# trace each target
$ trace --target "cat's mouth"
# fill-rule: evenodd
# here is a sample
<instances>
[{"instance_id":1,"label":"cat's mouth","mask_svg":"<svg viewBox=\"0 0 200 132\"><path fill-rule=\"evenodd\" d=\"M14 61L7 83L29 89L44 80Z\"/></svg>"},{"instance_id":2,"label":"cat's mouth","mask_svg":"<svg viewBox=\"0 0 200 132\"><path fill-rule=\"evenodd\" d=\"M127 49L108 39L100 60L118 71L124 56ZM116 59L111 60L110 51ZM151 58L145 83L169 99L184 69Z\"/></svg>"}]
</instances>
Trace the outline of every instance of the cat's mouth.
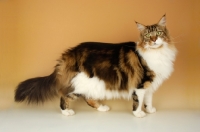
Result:
<instances>
[{"instance_id":1,"label":"cat's mouth","mask_svg":"<svg viewBox=\"0 0 200 132\"><path fill-rule=\"evenodd\" d=\"M161 48L163 45L163 43L149 42L151 43L146 43L145 48L148 49L154 49Z\"/></svg>"},{"instance_id":2,"label":"cat's mouth","mask_svg":"<svg viewBox=\"0 0 200 132\"><path fill-rule=\"evenodd\" d=\"M148 47L154 49L162 47L164 45L162 43L160 44L154 42L153 44Z\"/></svg>"}]
</instances>

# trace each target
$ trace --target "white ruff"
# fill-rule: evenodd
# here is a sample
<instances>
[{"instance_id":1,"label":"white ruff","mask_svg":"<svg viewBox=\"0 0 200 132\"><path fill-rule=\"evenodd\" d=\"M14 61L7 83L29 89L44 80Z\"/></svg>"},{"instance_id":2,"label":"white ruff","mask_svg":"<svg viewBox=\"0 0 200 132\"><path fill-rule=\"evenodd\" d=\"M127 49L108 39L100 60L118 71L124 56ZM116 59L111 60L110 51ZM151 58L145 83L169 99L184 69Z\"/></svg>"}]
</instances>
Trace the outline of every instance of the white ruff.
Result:
<instances>
[{"instance_id":1,"label":"white ruff","mask_svg":"<svg viewBox=\"0 0 200 132\"><path fill-rule=\"evenodd\" d=\"M98 77L89 78L84 72L81 72L74 77L71 82L75 89L73 93L80 94L84 95L86 98L90 98L98 100L109 99L122 98L126 99L130 99L132 96L132 95L134 88L130 89L129 92L120 92L116 90L106 90L105 83L102 79L101 81Z\"/></svg>"},{"instance_id":2,"label":"white ruff","mask_svg":"<svg viewBox=\"0 0 200 132\"><path fill-rule=\"evenodd\" d=\"M157 90L161 83L169 77L173 71L173 63L175 59L176 54L176 50L175 47L170 48L168 44L164 42L163 43L163 47L162 47L158 49L148 49L144 52L140 50L138 50L141 56L146 60L147 64L151 70L153 70L156 74L156 76L154 80L153 81L151 88L153 91Z\"/></svg>"}]
</instances>

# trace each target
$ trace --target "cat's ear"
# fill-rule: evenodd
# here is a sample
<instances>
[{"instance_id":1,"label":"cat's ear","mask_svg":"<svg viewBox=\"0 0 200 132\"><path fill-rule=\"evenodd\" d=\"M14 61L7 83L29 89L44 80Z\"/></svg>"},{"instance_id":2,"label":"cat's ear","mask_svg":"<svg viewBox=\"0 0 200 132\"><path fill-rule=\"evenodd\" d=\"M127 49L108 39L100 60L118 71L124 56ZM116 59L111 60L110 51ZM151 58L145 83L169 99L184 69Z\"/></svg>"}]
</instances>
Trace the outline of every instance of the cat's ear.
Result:
<instances>
[{"instance_id":1,"label":"cat's ear","mask_svg":"<svg viewBox=\"0 0 200 132\"><path fill-rule=\"evenodd\" d=\"M146 27L146 26L137 22L136 21L137 28L141 31L143 31Z\"/></svg>"},{"instance_id":2,"label":"cat's ear","mask_svg":"<svg viewBox=\"0 0 200 132\"><path fill-rule=\"evenodd\" d=\"M158 23L158 25L165 27L166 25L166 14L164 15L163 16Z\"/></svg>"}]
</instances>

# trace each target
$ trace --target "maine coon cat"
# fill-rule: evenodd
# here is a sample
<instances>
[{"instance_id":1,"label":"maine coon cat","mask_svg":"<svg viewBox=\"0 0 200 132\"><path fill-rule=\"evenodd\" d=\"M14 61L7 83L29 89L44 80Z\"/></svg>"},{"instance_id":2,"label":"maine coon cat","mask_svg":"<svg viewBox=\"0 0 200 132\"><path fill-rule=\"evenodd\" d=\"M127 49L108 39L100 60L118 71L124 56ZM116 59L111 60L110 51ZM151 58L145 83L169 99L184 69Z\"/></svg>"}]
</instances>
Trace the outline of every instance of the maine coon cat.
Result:
<instances>
[{"instance_id":1,"label":"maine coon cat","mask_svg":"<svg viewBox=\"0 0 200 132\"><path fill-rule=\"evenodd\" d=\"M165 80L170 76L173 70L173 62L175 59L176 49L172 42L168 31L166 27L166 16L164 15L158 23L148 26L135 22L140 32L140 38L138 43L132 42L127 42L115 44L95 42L85 42L64 52L58 62L53 73L48 76L29 79L20 83L15 92L15 101L19 102L26 101L29 103L36 103L43 102L56 96L60 96L60 106L62 114L69 116L75 113L69 106L70 101L80 97L84 98L88 105L100 111L109 111L109 107L100 103L99 100L118 98L133 99L133 114L137 117L143 117L147 114L144 112L153 113L157 111L152 105L152 98L154 91L156 91L162 83ZM144 106L145 112L143 111L143 104Z\"/></svg>"}]
</instances>

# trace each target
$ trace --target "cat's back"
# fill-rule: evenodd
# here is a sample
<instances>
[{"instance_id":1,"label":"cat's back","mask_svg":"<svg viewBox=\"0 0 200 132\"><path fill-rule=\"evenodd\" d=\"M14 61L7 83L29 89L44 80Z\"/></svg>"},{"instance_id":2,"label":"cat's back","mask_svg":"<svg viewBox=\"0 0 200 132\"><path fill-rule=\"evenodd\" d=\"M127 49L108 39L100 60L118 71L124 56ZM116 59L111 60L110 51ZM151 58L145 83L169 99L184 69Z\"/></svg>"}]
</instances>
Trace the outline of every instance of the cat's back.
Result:
<instances>
[{"instance_id":1,"label":"cat's back","mask_svg":"<svg viewBox=\"0 0 200 132\"><path fill-rule=\"evenodd\" d=\"M96 50L97 51L101 51L120 50L122 48L131 49L135 50L136 46L136 43L134 42L130 42L132 41L128 42L114 43L95 42L84 42L79 44L78 46L74 47L74 50L79 50L79 51L83 50L92 51Z\"/></svg>"}]
</instances>

